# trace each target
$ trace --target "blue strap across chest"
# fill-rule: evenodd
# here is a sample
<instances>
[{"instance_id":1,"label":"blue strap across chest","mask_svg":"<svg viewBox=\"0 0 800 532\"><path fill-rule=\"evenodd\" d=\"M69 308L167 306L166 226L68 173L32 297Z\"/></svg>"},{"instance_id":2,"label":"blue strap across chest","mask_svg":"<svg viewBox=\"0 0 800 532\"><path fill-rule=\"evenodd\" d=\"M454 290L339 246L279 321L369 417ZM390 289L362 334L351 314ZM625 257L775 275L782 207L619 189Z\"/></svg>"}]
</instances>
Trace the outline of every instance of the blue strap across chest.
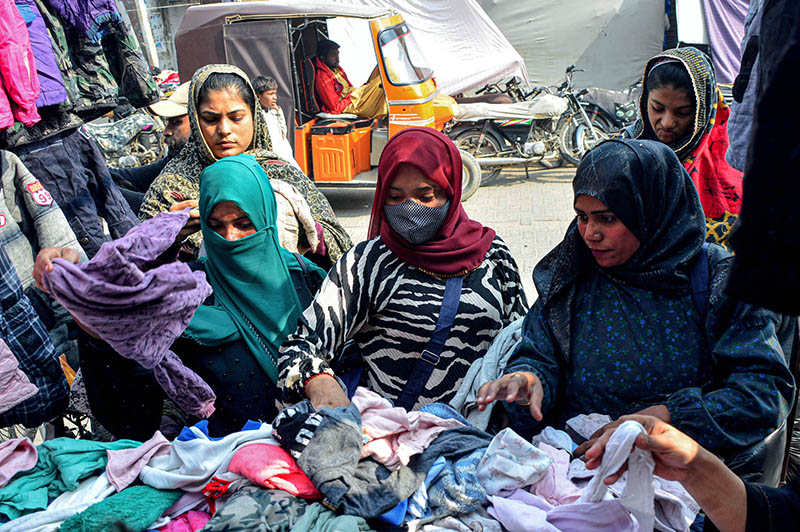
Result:
<instances>
[{"instance_id":1,"label":"blue strap across chest","mask_svg":"<svg viewBox=\"0 0 800 532\"><path fill-rule=\"evenodd\" d=\"M394 405L409 410L413 407L426 385L433 371L439 363L441 353L447 340L457 312L460 300L463 278L460 276L448 278L446 285L441 310L433 333L410 375L405 386Z\"/></svg>"},{"instance_id":2,"label":"blue strap across chest","mask_svg":"<svg viewBox=\"0 0 800 532\"><path fill-rule=\"evenodd\" d=\"M705 242L700 250L694 258L688 273L691 287L691 293L694 304L701 318L701 324L705 324L707 314L709 298L709 282L708 253L709 243Z\"/></svg>"}]
</instances>

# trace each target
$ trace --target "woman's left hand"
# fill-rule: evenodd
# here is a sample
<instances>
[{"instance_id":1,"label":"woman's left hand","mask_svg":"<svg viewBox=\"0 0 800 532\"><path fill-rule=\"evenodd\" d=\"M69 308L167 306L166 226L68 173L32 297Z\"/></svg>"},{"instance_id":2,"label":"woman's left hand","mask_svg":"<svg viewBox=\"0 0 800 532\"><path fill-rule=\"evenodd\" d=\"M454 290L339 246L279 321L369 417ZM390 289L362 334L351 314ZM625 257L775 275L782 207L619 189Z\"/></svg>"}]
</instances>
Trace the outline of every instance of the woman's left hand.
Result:
<instances>
[{"instance_id":1,"label":"woman's left hand","mask_svg":"<svg viewBox=\"0 0 800 532\"><path fill-rule=\"evenodd\" d=\"M183 228L181 229L176 238L176 243L181 243L188 237L201 229L200 216L198 208L199 204L197 200L186 200L173 204L170 208L170 212L176 212L181 211L187 208L192 208L189 212L189 218Z\"/></svg>"},{"instance_id":2,"label":"woman's left hand","mask_svg":"<svg viewBox=\"0 0 800 532\"><path fill-rule=\"evenodd\" d=\"M81 259L80 253L73 249L65 247L49 247L43 249L38 253L34 264L33 275L36 286L42 291L48 293L43 284L43 276L45 272L51 272L53 269L52 260L59 258L74 264L78 264Z\"/></svg>"},{"instance_id":3,"label":"woman's left hand","mask_svg":"<svg viewBox=\"0 0 800 532\"><path fill-rule=\"evenodd\" d=\"M602 427L592 434L591 438L576 448L573 455L577 457L581 456L599 439L607 432L612 432L627 419L625 415L618 419ZM668 408L664 405L654 405L634 413L631 415L639 415L652 416L659 419L665 423L670 423L670 416Z\"/></svg>"}]
</instances>

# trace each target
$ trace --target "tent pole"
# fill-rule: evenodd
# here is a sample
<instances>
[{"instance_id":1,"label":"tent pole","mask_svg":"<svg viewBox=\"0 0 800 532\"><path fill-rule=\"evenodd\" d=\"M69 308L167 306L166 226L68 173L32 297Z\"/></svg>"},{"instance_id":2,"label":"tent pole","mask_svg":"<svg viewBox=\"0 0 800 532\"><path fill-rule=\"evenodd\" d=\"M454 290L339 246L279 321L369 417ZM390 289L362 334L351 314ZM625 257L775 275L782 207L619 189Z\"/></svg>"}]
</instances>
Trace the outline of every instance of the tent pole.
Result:
<instances>
[{"instance_id":1,"label":"tent pole","mask_svg":"<svg viewBox=\"0 0 800 532\"><path fill-rule=\"evenodd\" d=\"M159 67L159 63L150 21L149 12L145 0L135 0L136 10L138 15L143 36L145 50L146 50L151 67Z\"/></svg>"}]
</instances>

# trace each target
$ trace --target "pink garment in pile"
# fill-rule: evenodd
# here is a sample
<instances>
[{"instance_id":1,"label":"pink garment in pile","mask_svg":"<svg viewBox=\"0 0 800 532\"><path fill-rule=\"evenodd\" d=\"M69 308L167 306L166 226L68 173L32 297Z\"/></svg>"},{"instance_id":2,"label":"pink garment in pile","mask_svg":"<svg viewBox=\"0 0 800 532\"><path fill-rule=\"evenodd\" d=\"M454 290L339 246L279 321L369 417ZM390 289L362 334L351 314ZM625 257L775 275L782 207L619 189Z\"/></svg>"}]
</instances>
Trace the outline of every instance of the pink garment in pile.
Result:
<instances>
[{"instance_id":1,"label":"pink garment in pile","mask_svg":"<svg viewBox=\"0 0 800 532\"><path fill-rule=\"evenodd\" d=\"M639 532L640 528L635 520L618 500L608 500L592 503L576 503L554 507L542 498L522 490L518 490L506 498L488 495L491 505L488 509L489 514L499 521L508 532Z\"/></svg>"},{"instance_id":2,"label":"pink garment in pile","mask_svg":"<svg viewBox=\"0 0 800 532\"><path fill-rule=\"evenodd\" d=\"M0 488L3 488L16 473L30 470L37 464L38 458L38 452L29 438L18 438L0 442Z\"/></svg>"},{"instance_id":3,"label":"pink garment in pile","mask_svg":"<svg viewBox=\"0 0 800 532\"><path fill-rule=\"evenodd\" d=\"M322 495L306 475L297 465L294 459L280 447L263 443L258 443L245 446L236 451L229 465L229 471L244 476L254 483L269 489L279 489L301 498L317 500L322 499Z\"/></svg>"},{"instance_id":4,"label":"pink garment in pile","mask_svg":"<svg viewBox=\"0 0 800 532\"><path fill-rule=\"evenodd\" d=\"M399 407L393 407L388 400L365 388L359 387L351 400L360 410L366 443L362 447L362 458L371 456L391 470L396 470L407 464L412 456L423 452L434 439L443 431L462 426L462 423L452 419L444 419L432 414L416 411L409 412Z\"/></svg>"},{"instance_id":5,"label":"pink garment in pile","mask_svg":"<svg viewBox=\"0 0 800 532\"><path fill-rule=\"evenodd\" d=\"M0 413L5 412L38 393L38 389L36 385L30 382L29 378L19 368L19 363L16 357L7 345L3 339L0 339Z\"/></svg>"},{"instance_id":6,"label":"pink garment in pile","mask_svg":"<svg viewBox=\"0 0 800 532\"><path fill-rule=\"evenodd\" d=\"M569 480L568 475L570 464L570 455L565 451L541 442L536 446L551 457L553 461L542 479L530 487L530 492L543 498L555 506L573 503L580 498L581 490Z\"/></svg>"},{"instance_id":7,"label":"pink garment in pile","mask_svg":"<svg viewBox=\"0 0 800 532\"><path fill-rule=\"evenodd\" d=\"M212 517L207 513L192 510L173 519L171 519L169 523L157 529L160 532L195 532L202 529Z\"/></svg>"},{"instance_id":8,"label":"pink garment in pile","mask_svg":"<svg viewBox=\"0 0 800 532\"><path fill-rule=\"evenodd\" d=\"M107 451L108 460L106 468L106 472L110 482L115 488L119 492L126 488L136 480L142 470L153 457L170 454L170 442L157 430L153 437L138 447L129 449Z\"/></svg>"}]
</instances>

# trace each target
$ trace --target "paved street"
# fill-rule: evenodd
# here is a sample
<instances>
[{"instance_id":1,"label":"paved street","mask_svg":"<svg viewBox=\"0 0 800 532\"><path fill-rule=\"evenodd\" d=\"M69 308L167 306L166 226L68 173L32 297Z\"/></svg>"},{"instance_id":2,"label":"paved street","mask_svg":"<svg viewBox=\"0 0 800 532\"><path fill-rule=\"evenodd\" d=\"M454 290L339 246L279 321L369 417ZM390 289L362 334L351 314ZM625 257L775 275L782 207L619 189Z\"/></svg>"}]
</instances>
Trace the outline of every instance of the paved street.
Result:
<instances>
[{"instance_id":1,"label":"paved street","mask_svg":"<svg viewBox=\"0 0 800 532\"><path fill-rule=\"evenodd\" d=\"M530 179L526 178L524 170L506 170L494 185L481 187L464 205L470 216L484 224L494 228L509 246L520 268L526 293L531 302L536 296L531 277L532 269L538 261L561 240L568 224L574 215L572 207L571 180L576 169L570 165L557 169L530 169ZM324 190L341 222L355 241L366 239L369 217L374 191L370 189L341 190L326 188Z\"/></svg>"}]
</instances>

